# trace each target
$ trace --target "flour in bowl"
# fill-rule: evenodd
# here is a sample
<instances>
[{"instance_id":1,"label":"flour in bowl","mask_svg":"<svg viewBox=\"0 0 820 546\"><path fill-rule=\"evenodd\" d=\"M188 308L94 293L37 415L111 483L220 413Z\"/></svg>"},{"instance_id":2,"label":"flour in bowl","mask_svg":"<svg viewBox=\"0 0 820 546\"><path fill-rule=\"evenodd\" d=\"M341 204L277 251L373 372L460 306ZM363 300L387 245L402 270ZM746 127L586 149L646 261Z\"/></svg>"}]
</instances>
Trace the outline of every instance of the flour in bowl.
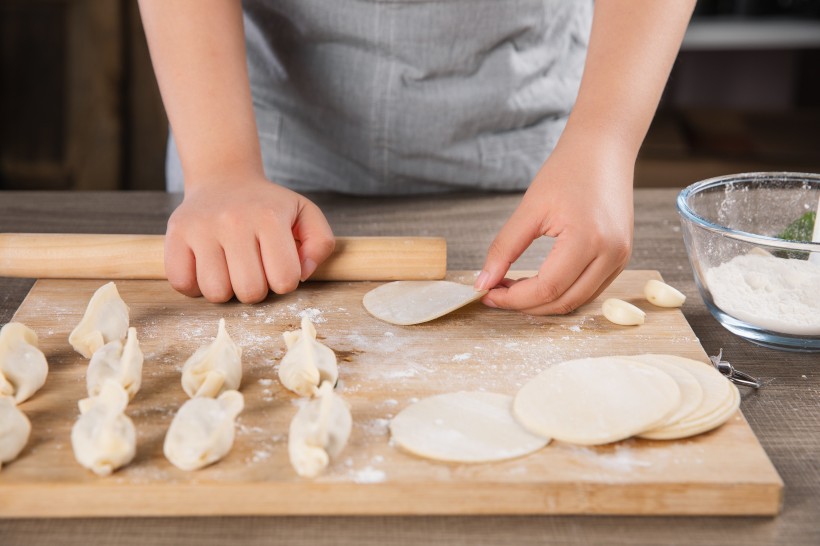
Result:
<instances>
[{"instance_id":1,"label":"flour in bowl","mask_svg":"<svg viewBox=\"0 0 820 546\"><path fill-rule=\"evenodd\" d=\"M784 259L761 253L740 255L717 267L708 269L705 274L706 283L716 306L731 316L758 327L781 333L796 335L820 335L820 266L808 261L796 259Z\"/></svg>"}]
</instances>

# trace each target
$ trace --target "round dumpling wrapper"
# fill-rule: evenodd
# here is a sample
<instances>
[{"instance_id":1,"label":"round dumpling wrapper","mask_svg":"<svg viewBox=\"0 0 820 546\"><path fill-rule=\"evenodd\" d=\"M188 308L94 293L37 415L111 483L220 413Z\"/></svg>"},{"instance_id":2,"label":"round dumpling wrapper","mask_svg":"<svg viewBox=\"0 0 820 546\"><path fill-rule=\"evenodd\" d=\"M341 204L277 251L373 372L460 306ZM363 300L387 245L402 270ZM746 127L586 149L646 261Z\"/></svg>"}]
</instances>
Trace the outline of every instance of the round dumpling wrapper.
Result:
<instances>
[{"instance_id":1,"label":"round dumpling wrapper","mask_svg":"<svg viewBox=\"0 0 820 546\"><path fill-rule=\"evenodd\" d=\"M399 325L412 325L427 322L445 315L481 298L487 291L476 291L473 286L449 281L394 281L380 286L368 292L363 299L364 308L373 316L388 323Z\"/></svg>"},{"instance_id":2,"label":"round dumpling wrapper","mask_svg":"<svg viewBox=\"0 0 820 546\"><path fill-rule=\"evenodd\" d=\"M427 458L450 462L477 463L503 460L523 456L545 447L549 440L529 433L516 422L511 412L513 397L501 394L482 392L457 392L428 397L406 408L392 419L390 426L393 441L408 452Z\"/></svg>"},{"instance_id":3,"label":"round dumpling wrapper","mask_svg":"<svg viewBox=\"0 0 820 546\"><path fill-rule=\"evenodd\" d=\"M524 386L515 397L513 414L527 430L536 434L570 443L582 445L601 445L621 440L657 426L679 407L681 398L680 389L673 378L656 368L639 362L616 357L602 357L566 361L548 368Z\"/></svg>"}]
</instances>

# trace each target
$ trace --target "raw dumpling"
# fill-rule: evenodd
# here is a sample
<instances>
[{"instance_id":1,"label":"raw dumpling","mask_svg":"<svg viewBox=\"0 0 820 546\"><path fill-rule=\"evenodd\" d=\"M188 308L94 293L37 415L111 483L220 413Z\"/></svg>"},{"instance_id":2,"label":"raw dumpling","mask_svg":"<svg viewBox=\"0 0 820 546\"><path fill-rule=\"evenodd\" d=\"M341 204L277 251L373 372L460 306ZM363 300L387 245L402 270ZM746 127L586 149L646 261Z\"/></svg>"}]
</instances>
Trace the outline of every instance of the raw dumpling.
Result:
<instances>
[{"instance_id":1,"label":"raw dumpling","mask_svg":"<svg viewBox=\"0 0 820 546\"><path fill-rule=\"evenodd\" d=\"M83 466L102 476L109 475L115 470L127 464L133 459L136 449L136 432L133 422L124 413L128 400L128 395L124 388L114 381L109 380L103 386L100 395L81 400L79 404L81 415L72 429L71 440L76 460Z\"/></svg>"},{"instance_id":2,"label":"raw dumpling","mask_svg":"<svg viewBox=\"0 0 820 546\"><path fill-rule=\"evenodd\" d=\"M280 364L278 373L281 383L288 389L302 396L312 396L320 384L325 381L329 382L331 386L335 386L338 378L338 369L334 352L330 349L316 340L316 331L314 326L308 318L304 317L301 323L301 330L297 331L285 332L283 336L288 350Z\"/></svg>"},{"instance_id":3,"label":"raw dumpling","mask_svg":"<svg viewBox=\"0 0 820 546\"><path fill-rule=\"evenodd\" d=\"M109 342L95 352L92 357L86 374L88 395L95 396L99 394L104 383L108 380L112 380L120 384L128 392L129 400L133 398L140 389L144 357L137 338L136 329L132 327L128 329L128 336L125 345L119 340Z\"/></svg>"},{"instance_id":4,"label":"raw dumpling","mask_svg":"<svg viewBox=\"0 0 820 546\"><path fill-rule=\"evenodd\" d=\"M291 463L299 476L312 478L322 472L328 465L330 460L339 454L347 443L352 428L352 418L346 403L334 393L332 383L325 381L318 390L317 397L301 407L291 422L289 431L288 450Z\"/></svg>"},{"instance_id":5,"label":"raw dumpling","mask_svg":"<svg viewBox=\"0 0 820 546\"><path fill-rule=\"evenodd\" d=\"M47 361L43 353L37 348L38 338L35 332L21 323L8 323L0 329L0 396L10 396L16 404L22 403L42 387L45 382L48 371Z\"/></svg>"},{"instance_id":6,"label":"raw dumpling","mask_svg":"<svg viewBox=\"0 0 820 546\"><path fill-rule=\"evenodd\" d=\"M31 429L31 424L27 418L16 406L13 399L7 396L0 396L0 468L3 463L8 463L16 458L27 444Z\"/></svg>"},{"instance_id":7,"label":"raw dumpling","mask_svg":"<svg viewBox=\"0 0 820 546\"><path fill-rule=\"evenodd\" d=\"M129 324L129 309L120 296L114 283L110 282L99 288L92 297L81 321L69 336L69 342L75 350L86 358L90 358L95 351L107 343L125 338Z\"/></svg>"},{"instance_id":8,"label":"raw dumpling","mask_svg":"<svg viewBox=\"0 0 820 546\"><path fill-rule=\"evenodd\" d=\"M224 319L220 319L217 337L210 345L199 348L184 364L182 375L182 387L190 397L215 397L225 391L238 389L240 385L242 376L241 358L242 350L232 340L226 330Z\"/></svg>"},{"instance_id":9,"label":"raw dumpling","mask_svg":"<svg viewBox=\"0 0 820 546\"><path fill-rule=\"evenodd\" d=\"M188 471L202 468L223 458L230 450L234 441L234 421L244 407L244 397L235 390L224 391L218 398L194 398L183 404L171 423L164 442L164 453L167 459L179 469Z\"/></svg>"}]
</instances>

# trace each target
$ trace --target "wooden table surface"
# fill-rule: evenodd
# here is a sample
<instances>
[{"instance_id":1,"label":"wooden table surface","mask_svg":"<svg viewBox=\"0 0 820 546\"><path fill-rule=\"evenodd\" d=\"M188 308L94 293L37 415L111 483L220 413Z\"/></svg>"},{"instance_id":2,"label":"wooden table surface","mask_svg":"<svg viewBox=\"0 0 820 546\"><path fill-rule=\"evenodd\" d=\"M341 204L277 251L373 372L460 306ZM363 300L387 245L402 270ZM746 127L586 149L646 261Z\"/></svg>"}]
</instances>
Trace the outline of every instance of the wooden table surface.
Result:
<instances>
[{"instance_id":1,"label":"wooden table surface","mask_svg":"<svg viewBox=\"0 0 820 546\"><path fill-rule=\"evenodd\" d=\"M785 483L785 502L782 514L775 518L601 517L279 517L142 518L66 520L0 520L0 543L5 546L39 544L155 544L164 545L269 544L275 542L294 544L392 545L397 544L547 544L741 544L748 546L767 544L820 545L820 356L782 352L761 348L730 334L713 319L699 297L688 264L674 204L675 190L637 190L635 242L630 269L658 269L666 280L688 295L683 312L709 355L723 349L725 358L749 374L773 380L758 392L743 392L742 410ZM449 269L478 269L482 264L486 247L520 199L518 194L472 194L388 199L315 196L337 235L434 235L447 237ZM156 193L38 193L0 192L0 232L164 233L166 219L179 201L179 196ZM0 278L0 325L9 320L32 284L30 280ZM518 269L536 269L550 243L540 240L514 265Z\"/></svg>"}]
</instances>

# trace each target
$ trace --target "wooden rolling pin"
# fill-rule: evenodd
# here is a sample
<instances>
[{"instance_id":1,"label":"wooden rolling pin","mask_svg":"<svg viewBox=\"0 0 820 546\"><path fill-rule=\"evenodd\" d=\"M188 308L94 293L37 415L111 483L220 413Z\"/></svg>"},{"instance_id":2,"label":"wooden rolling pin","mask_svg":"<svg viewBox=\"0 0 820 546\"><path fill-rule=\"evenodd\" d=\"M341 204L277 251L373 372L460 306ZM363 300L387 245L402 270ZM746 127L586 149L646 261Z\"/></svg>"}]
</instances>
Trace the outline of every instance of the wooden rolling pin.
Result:
<instances>
[{"instance_id":1,"label":"wooden rolling pin","mask_svg":"<svg viewBox=\"0 0 820 546\"><path fill-rule=\"evenodd\" d=\"M35 234L0 234L0 277L51 278L150 279L165 279L164 260L164 236L158 235ZM311 276L311 280L338 281L426 280L444 278L446 271L446 243L443 238L425 237L337 237L335 251Z\"/></svg>"}]
</instances>

